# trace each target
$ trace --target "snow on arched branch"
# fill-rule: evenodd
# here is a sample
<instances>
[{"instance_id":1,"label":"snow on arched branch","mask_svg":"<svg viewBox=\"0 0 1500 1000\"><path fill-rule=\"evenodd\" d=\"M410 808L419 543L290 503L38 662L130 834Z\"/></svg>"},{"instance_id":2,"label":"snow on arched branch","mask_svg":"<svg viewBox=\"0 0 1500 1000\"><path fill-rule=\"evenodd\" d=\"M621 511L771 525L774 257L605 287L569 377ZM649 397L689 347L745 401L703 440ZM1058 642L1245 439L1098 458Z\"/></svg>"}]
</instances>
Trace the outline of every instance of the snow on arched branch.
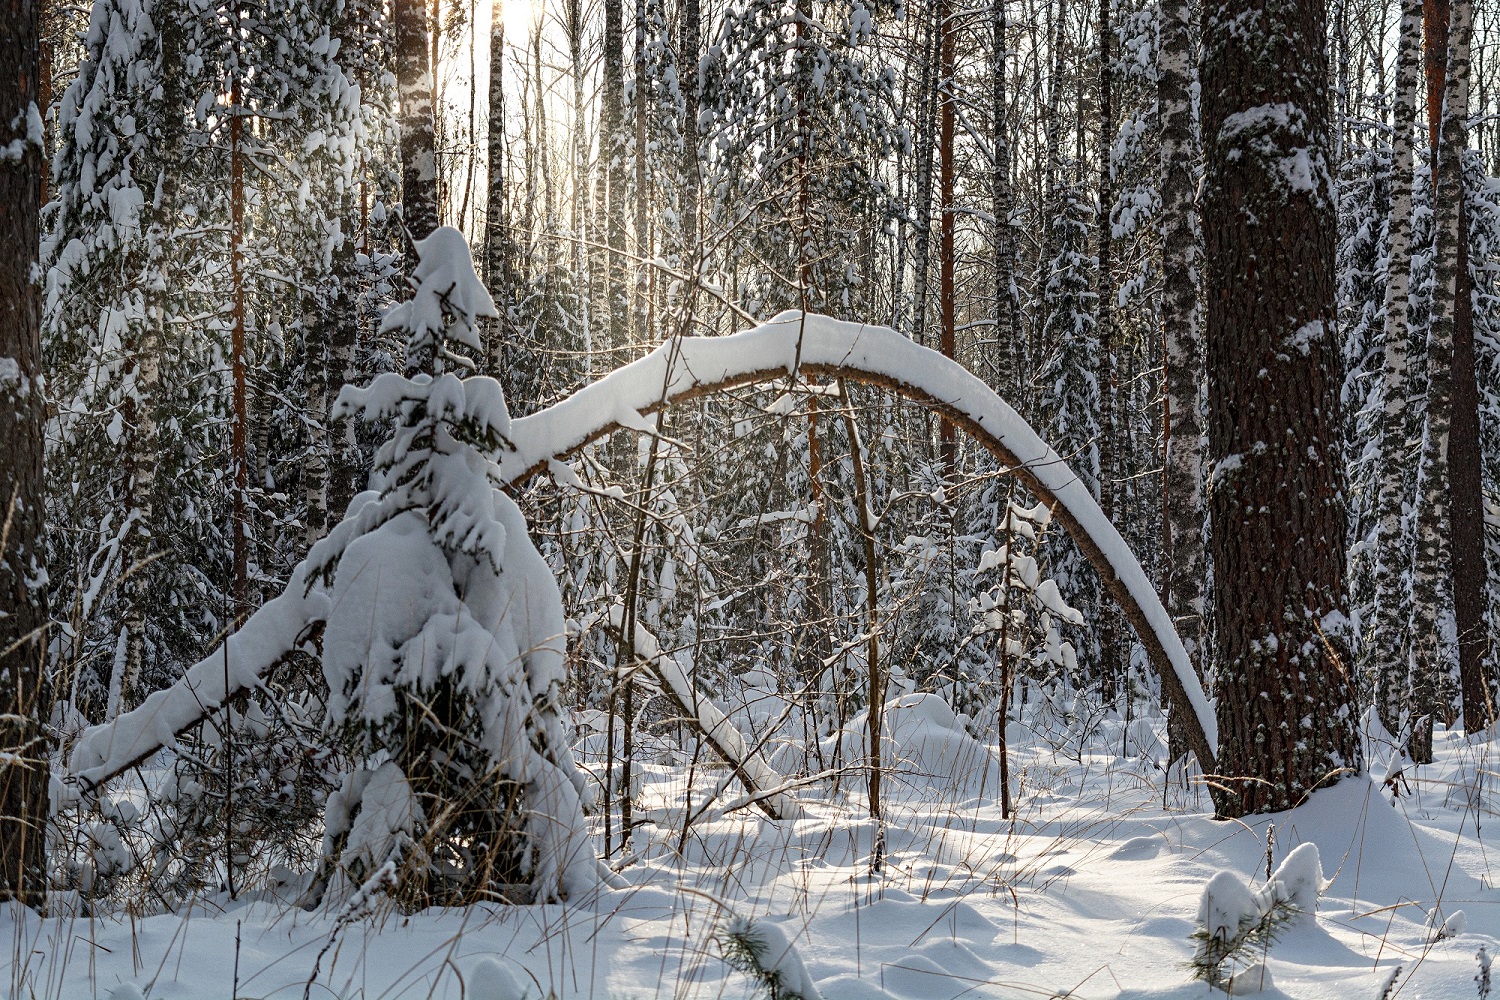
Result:
<instances>
[{"instance_id":1,"label":"snow on arched branch","mask_svg":"<svg viewBox=\"0 0 1500 1000\"><path fill-rule=\"evenodd\" d=\"M513 422L515 450L502 456L501 481L511 484L618 428L653 431L643 415L663 406L735 386L769 381L793 374L832 376L882 386L935 409L969 432L1042 499L1056 502L1055 516L1095 567L1145 645L1173 708L1189 718L1190 742L1205 769L1211 770L1217 750L1216 721L1182 644L1145 571L1085 485L1010 405L961 365L886 328L788 311L753 329L720 338L677 338L545 410Z\"/></svg>"},{"instance_id":2,"label":"snow on arched branch","mask_svg":"<svg viewBox=\"0 0 1500 1000\"><path fill-rule=\"evenodd\" d=\"M737 386L785 378L799 370L804 375L838 377L884 387L934 409L970 433L1042 499L1055 503L1054 515L1088 557L1131 622L1160 675L1167 698L1187 724L1190 743L1206 770L1212 770L1218 745L1215 718L1168 615L1138 561L1085 486L1009 405L964 367L885 328L787 312L754 329L722 338L679 338L545 410L511 422L512 449L503 453L496 471L502 484L512 484L617 429L655 430L642 416L669 404ZM316 586L307 587L308 568L299 565L286 595L265 605L228 641L190 669L179 683L152 695L136 710L85 732L75 745L69 771L86 784L99 784L173 742L174 736L203 720L305 642L311 628L326 619L329 603Z\"/></svg>"}]
</instances>

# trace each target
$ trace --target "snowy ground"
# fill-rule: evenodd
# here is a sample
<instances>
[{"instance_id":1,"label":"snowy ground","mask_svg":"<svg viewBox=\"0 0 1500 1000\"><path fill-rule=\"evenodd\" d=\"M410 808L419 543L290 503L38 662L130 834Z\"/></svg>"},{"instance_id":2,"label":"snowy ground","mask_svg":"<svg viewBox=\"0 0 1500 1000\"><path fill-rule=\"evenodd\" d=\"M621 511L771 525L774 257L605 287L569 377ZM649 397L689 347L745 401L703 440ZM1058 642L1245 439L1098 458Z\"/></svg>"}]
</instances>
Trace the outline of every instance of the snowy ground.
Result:
<instances>
[{"instance_id":1,"label":"snowy ground","mask_svg":"<svg viewBox=\"0 0 1500 1000\"><path fill-rule=\"evenodd\" d=\"M687 766L648 766L643 799L663 825L639 830L640 859L622 872L631 885L560 905L382 914L334 932L334 917L273 902L207 900L185 915L48 919L0 913L7 949L2 979L16 997L157 997L503 998L504 968L537 997L749 997L750 981L721 961L716 935L731 912L765 921L791 939L824 998L1089 997L1209 997L1187 971L1194 921L1205 881L1225 869L1258 886L1266 878L1267 828L1274 825L1273 861L1308 841L1318 846L1329 885L1312 926L1291 930L1264 956L1275 982L1267 997L1377 999L1396 965L1403 968L1390 995L1417 998L1475 997L1480 945L1495 953L1500 931L1500 859L1487 844L1496 816L1498 744L1471 745L1458 736L1439 733L1439 757L1399 799L1366 777L1347 780L1295 811L1244 823L1211 821L1204 803L1140 760L1095 752L1068 756L1035 737L1011 756L1021 789L1015 821L1001 819L991 772L964 766L962 739L904 748L913 759L896 781L888 825L890 865L881 879L867 875L872 826L864 811L862 778L800 791L806 818L776 825L750 809L699 820L684 840L670 819L681 811ZM1436 942L1428 922L1433 907L1462 933ZM695 803L724 774L695 768ZM1104 726L1098 745L1122 743ZM942 725L923 724L919 731L944 737Z\"/></svg>"}]
</instances>

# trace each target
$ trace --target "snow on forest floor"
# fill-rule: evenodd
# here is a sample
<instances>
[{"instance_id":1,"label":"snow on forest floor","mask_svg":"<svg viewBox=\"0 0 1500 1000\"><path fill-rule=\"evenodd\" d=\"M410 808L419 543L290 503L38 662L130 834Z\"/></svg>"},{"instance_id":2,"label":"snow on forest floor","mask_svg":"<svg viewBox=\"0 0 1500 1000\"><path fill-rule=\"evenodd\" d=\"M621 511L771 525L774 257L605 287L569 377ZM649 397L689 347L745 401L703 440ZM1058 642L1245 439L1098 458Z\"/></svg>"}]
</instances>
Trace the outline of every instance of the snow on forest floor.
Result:
<instances>
[{"instance_id":1,"label":"snow on forest floor","mask_svg":"<svg viewBox=\"0 0 1500 1000\"><path fill-rule=\"evenodd\" d=\"M7 948L2 980L15 996L82 998L500 997L488 959L499 958L534 997L751 997L753 985L721 959L716 935L729 912L773 924L795 945L823 998L1092 997L1183 998L1212 995L1185 967L1204 882L1225 869L1256 885L1266 879L1268 826L1276 864L1299 843L1316 843L1330 885L1318 907L1315 927L1293 928L1265 956L1275 984L1266 997L1377 999L1396 965L1404 967L1391 997L1476 997L1477 949L1500 941L1500 861L1487 842L1497 813L1496 743L1475 745L1439 731L1437 764L1422 769L1399 799L1366 776L1346 780L1293 812L1238 822L1212 821L1204 799L1170 784L1149 763L1100 752L1064 756L1043 742L1012 750L1012 772L1021 787L1015 820L1002 819L991 772L979 782L911 771L893 775L888 820L889 868L878 880L867 874L873 826L865 813L863 776L799 792L806 818L776 825L749 809L698 820L684 840L670 818L681 815L688 765L645 766L643 801L661 825L638 831L639 860L622 872L631 886L549 906L486 906L406 915L390 910L335 931L334 914L304 912L281 902L207 899L181 915L37 918L28 912L0 914ZM1444 920L1461 908L1468 918L1461 934L1434 942L1427 915L1437 905ZM721 782L722 770L694 767L695 802Z\"/></svg>"}]
</instances>

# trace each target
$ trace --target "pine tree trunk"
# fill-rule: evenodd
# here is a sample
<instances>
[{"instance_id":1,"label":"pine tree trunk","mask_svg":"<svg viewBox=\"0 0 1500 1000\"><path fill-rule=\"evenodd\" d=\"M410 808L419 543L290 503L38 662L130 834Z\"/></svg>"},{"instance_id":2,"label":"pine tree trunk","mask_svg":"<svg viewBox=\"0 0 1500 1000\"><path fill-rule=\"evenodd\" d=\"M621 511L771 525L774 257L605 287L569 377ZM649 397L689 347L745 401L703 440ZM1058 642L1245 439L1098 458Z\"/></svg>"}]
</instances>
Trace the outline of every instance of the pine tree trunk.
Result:
<instances>
[{"instance_id":1,"label":"pine tree trunk","mask_svg":"<svg viewBox=\"0 0 1500 1000\"><path fill-rule=\"evenodd\" d=\"M1441 578L1450 570L1453 525L1448 504L1449 449L1453 407L1453 368L1459 275L1464 263L1462 152L1466 143L1472 0L1455 0L1450 7L1449 43L1436 162L1435 231L1436 276L1428 341L1428 383L1425 421L1417 483L1417 541L1412 576L1411 660L1413 697L1410 754L1418 764L1432 761L1432 723L1442 707L1438 704L1438 673L1443 667L1440 627ZM1436 37L1428 41L1429 59Z\"/></svg>"},{"instance_id":2,"label":"pine tree trunk","mask_svg":"<svg viewBox=\"0 0 1500 1000\"><path fill-rule=\"evenodd\" d=\"M39 223L42 151L27 133L41 119L38 106L40 7L36 0L5 0L0 11L0 80L0 145L20 141L21 156L0 158L0 361L0 497L7 531L0 553L0 762L0 898L41 905L46 889L45 830L49 813L49 740L44 726L51 709L46 667L47 623L46 587L37 583L45 567L43 451L44 400L41 386L40 295L32 273L39 265Z\"/></svg>"},{"instance_id":3,"label":"pine tree trunk","mask_svg":"<svg viewBox=\"0 0 1500 1000\"><path fill-rule=\"evenodd\" d=\"M1375 571L1375 620L1369 643L1371 667L1377 682L1376 709L1388 731L1397 732L1408 691L1407 603L1403 588L1404 536L1402 525L1408 428L1408 356L1414 172L1414 134L1421 47L1422 0L1403 0L1393 118L1394 135L1391 214L1388 226L1388 268L1385 301L1382 374L1384 397L1380 426L1380 457L1377 473L1377 561Z\"/></svg>"},{"instance_id":4,"label":"pine tree trunk","mask_svg":"<svg viewBox=\"0 0 1500 1000\"><path fill-rule=\"evenodd\" d=\"M1337 231L1327 101L1326 13L1319 0L1288 0L1249 10L1231 0L1205 3L1202 99L1206 162L1203 213L1206 255L1210 446L1216 463L1210 498L1218 648L1219 774L1231 791L1215 795L1221 815L1287 809L1347 768L1361 767L1355 695L1338 632L1344 611L1345 532L1339 445L1341 362L1336 325L1334 251Z\"/></svg>"},{"instance_id":5,"label":"pine tree trunk","mask_svg":"<svg viewBox=\"0 0 1500 1000\"><path fill-rule=\"evenodd\" d=\"M393 0L392 14L399 107L398 123L402 168L402 197L405 225L412 240L425 239L439 224L439 218L433 102L434 93L425 0Z\"/></svg>"},{"instance_id":6,"label":"pine tree trunk","mask_svg":"<svg viewBox=\"0 0 1500 1000\"><path fill-rule=\"evenodd\" d=\"M1188 0L1163 0L1160 11L1157 95L1161 126L1159 181L1162 220L1163 436L1164 460L1162 490L1163 567L1162 576L1163 602L1201 679L1205 668L1204 632L1207 574L1205 553L1204 434L1199 394L1205 377L1197 275L1201 257L1193 167L1198 158L1191 90L1194 80L1192 23ZM1188 749L1177 721L1168 721L1172 759Z\"/></svg>"}]
</instances>

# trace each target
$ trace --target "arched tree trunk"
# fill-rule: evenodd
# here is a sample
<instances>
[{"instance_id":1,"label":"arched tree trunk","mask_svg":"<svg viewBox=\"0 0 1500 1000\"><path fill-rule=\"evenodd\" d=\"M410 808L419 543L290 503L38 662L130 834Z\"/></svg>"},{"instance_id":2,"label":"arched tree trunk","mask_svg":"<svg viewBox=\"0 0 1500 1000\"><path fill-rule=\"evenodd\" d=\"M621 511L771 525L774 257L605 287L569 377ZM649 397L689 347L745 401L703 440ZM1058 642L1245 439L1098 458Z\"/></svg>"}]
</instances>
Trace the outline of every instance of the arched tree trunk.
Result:
<instances>
[{"instance_id":1,"label":"arched tree trunk","mask_svg":"<svg viewBox=\"0 0 1500 1000\"><path fill-rule=\"evenodd\" d=\"M1145 572L1081 480L991 388L961 366L887 328L788 312L757 328L727 337L677 338L551 407L512 423L510 445L498 458L497 481L508 488L622 428L655 434L654 422L643 419L663 408L746 385L783 382L794 369L805 379L839 379L888 389L943 416L986 448L1017 480L1052 509L1054 517L1088 559L1140 637L1172 707L1184 720L1188 743L1210 773L1215 769L1216 723L1183 648ZM307 583L311 568L304 562L294 573L287 593L264 606L230 642L235 673L225 689L222 647L191 668L182 682L152 696L142 708L111 724L90 729L79 738L69 767L75 777L97 786L162 747L165 736L195 724L300 645L329 613L326 597Z\"/></svg>"}]
</instances>

